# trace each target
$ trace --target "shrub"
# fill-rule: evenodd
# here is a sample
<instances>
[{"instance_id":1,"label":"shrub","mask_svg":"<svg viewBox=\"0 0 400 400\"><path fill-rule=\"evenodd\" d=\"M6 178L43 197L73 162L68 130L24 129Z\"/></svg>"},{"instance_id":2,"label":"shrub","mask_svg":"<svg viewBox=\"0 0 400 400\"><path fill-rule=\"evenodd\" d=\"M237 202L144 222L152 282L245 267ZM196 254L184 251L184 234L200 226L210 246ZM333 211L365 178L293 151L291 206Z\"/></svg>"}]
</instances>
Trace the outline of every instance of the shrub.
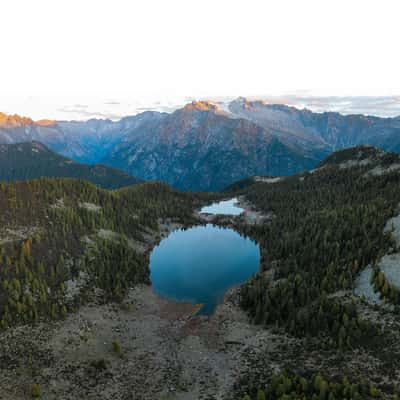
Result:
<instances>
[{"instance_id":1,"label":"shrub","mask_svg":"<svg viewBox=\"0 0 400 400\"><path fill-rule=\"evenodd\" d=\"M38 398L40 397L42 393L41 386L38 384L35 383L31 385L31 397L34 398Z\"/></svg>"},{"instance_id":2,"label":"shrub","mask_svg":"<svg viewBox=\"0 0 400 400\"><path fill-rule=\"evenodd\" d=\"M122 348L120 343L118 342L120 341L114 341L113 340L112 345L114 352L120 356L122 356Z\"/></svg>"}]
</instances>

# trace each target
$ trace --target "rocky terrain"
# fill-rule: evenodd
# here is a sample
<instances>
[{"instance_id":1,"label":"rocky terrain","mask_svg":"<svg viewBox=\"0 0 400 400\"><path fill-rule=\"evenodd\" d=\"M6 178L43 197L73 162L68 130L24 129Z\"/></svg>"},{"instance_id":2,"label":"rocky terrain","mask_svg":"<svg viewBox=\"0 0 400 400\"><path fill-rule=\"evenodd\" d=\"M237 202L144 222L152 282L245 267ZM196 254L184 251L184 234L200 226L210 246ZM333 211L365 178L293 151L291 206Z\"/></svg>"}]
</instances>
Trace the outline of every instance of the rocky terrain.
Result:
<instances>
[{"instance_id":1,"label":"rocky terrain","mask_svg":"<svg viewBox=\"0 0 400 400\"><path fill-rule=\"evenodd\" d=\"M94 303L84 307L76 314L59 323L40 324L29 331L21 327L0 335L1 378L0 385L3 399L24 399L28 397L32 382L39 384L43 390L42 399L98 399L195 399L220 398L230 392L233 384L246 365L245 359L251 349L261 350L262 337L257 337L258 328L248 324L246 316L228 299L210 319L206 317L194 317L197 306L173 303L160 298L147 286L139 286L130 291L123 308L112 305L101 306Z\"/></svg>"},{"instance_id":2,"label":"rocky terrain","mask_svg":"<svg viewBox=\"0 0 400 400\"><path fill-rule=\"evenodd\" d=\"M252 324L238 304L238 289L231 290L211 317L195 317L198 306L172 302L161 298L153 292L150 286L139 285L130 290L124 302L120 305L113 304L105 305L98 302L95 297L85 306L65 320L51 323L39 323L33 327L22 326L8 330L0 334L0 380L1 398L5 400L19 400L31 398L32 383L40 386L42 399L166 399L196 400L201 399L239 399L247 389L249 381L258 382L269 378L274 372L283 368L315 370L322 370L333 375L352 374L356 371L379 385L382 374L392 378L397 372L388 370L387 351L372 353L357 349L341 354L326 347L323 351L317 339L302 339L286 335L281 329L268 328ZM384 313L352 297L350 291L335 294L347 300L356 300L364 316L397 331L400 327L400 320L391 313ZM393 355L398 354L399 349L392 342L390 348Z\"/></svg>"}]
</instances>

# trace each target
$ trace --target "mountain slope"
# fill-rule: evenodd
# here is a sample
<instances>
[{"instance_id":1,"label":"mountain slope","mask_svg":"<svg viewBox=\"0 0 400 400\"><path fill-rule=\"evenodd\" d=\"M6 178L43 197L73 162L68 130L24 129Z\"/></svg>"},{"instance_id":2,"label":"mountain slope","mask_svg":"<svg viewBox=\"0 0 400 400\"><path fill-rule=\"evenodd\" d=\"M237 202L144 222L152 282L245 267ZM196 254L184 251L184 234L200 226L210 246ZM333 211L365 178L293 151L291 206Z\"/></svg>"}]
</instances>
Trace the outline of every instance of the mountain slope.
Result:
<instances>
[{"instance_id":1,"label":"mountain slope","mask_svg":"<svg viewBox=\"0 0 400 400\"><path fill-rule=\"evenodd\" d=\"M194 102L171 114L165 114L156 121L144 121L131 130L120 143L116 145L110 155L103 159L104 163L115 166L144 179L161 179L175 187L187 190L215 190L220 189L237 180L252 175L261 174L284 175L292 174L302 170L313 168L318 160L313 154L299 149L296 145L288 146L275 137L267 130L247 120L240 118L231 118L215 106L207 102Z\"/></svg>"},{"instance_id":2,"label":"mountain slope","mask_svg":"<svg viewBox=\"0 0 400 400\"><path fill-rule=\"evenodd\" d=\"M9 181L24 180L42 177L66 177L77 178L87 180L101 187L111 189L135 184L142 181L114 168L101 165L85 165L66 158L55 153L42 144L37 142L28 142L24 143L7 145L0 145L0 181Z\"/></svg>"},{"instance_id":3,"label":"mountain slope","mask_svg":"<svg viewBox=\"0 0 400 400\"><path fill-rule=\"evenodd\" d=\"M276 329L281 337L285 334L291 337L286 343L293 351L284 351L277 361L275 352L269 349L261 350L242 378L243 383L236 398L244 398L245 393L251 393L251 399L266 398L257 394L257 389L270 389L277 381L270 360L284 366L286 377L301 376L306 378L314 373L335 377L349 373L351 382L362 376L380 385L368 371L377 370L378 365L387 365L388 369L382 375L389 376L391 370L399 370L394 361L400 353L397 343L399 318L396 311L400 303L399 234L400 171L392 168L398 164L399 157L367 145L334 153L314 171L274 181L270 179L259 179L251 185L238 185L239 190L231 196L241 196L260 214L268 217L264 221L249 227L245 218L236 220L235 228L265 245L265 259L260 272L241 287L239 296L242 308L247 311L252 321L268 333ZM300 391L294 392L290 383L287 390L277 390L275 395L268 394L268 399L296 398L318 398L318 394L300 395ZM382 394L375 390L368 390L365 395L358 395L353 398L396 398L388 393ZM392 379L389 393L397 390L398 379ZM395 328L382 332L382 326L390 321ZM330 398L352 398L335 392ZM385 172L376 174L370 172L378 169ZM325 392L322 397L329 398Z\"/></svg>"},{"instance_id":4,"label":"mountain slope","mask_svg":"<svg viewBox=\"0 0 400 400\"><path fill-rule=\"evenodd\" d=\"M322 149L329 152L362 144L368 144L377 146L389 151L400 152L400 118L384 118L361 115L344 115L333 112L315 113L306 109L302 110L284 105L272 104L267 104L261 101L249 101L243 98L239 98L228 104L229 110L233 115L248 119L270 130L275 135L285 141L294 142L307 148Z\"/></svg>"}]
</instances>

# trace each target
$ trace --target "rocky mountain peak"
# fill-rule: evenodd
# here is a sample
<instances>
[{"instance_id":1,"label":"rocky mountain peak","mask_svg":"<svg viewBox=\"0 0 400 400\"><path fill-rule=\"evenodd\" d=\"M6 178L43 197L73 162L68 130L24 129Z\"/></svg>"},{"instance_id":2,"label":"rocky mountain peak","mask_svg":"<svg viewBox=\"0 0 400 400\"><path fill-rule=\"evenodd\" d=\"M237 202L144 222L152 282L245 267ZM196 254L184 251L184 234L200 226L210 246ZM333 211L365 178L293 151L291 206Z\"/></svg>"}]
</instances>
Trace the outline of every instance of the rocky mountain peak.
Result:
<instances>
[{"instance_id":1,"label":"rocky mountain peak","mask_svg":"<svg viewBox=\"0 0 400 400\"><path fill-rule=\"evenodd\" d=\"M212 102L206 101L192 101L192 102L186 105L183 109L184 113L186 111L211 111L215 112L218 111L218 107L214 104Z\"/></svg>"},{"instance_id":2,"label":"rocky mountain peak","mask_svg":"<svg viewBox=\"0 0 400 400\"><path fill-rule=\"evenodd\" d=\"M43 127L55 125L57 124L57 121L52 120L48 119L40 119L42 120L35 121L34 124L38 126L43 126Z\"/></svg>"},{"instance_id":3,"label":"rocky mountain peak","mask_svg":"<svg viewBox=\"0 0 400 400\"><path fill-rule=\"evenodd\" d=\"M246 109L251 109L253 106L253 102L249 100L245 97L239 96L241 97L239 97L231 102L230 105L231 106Z\"/></svg>"},{"instance_id":4,"label":"rocky mountain peak","mask_svg":"<svg viewBox=\"0 0 400 400\"><path fill-rule=\"evenodd\" d=\"M48 126L55 125L56 121L51 120L47 119L40 120L35 122L34 120L28 117L21 116L17 114L11 115L1 112L0 113L0 127L17 127L29 125Z\"/></svg>"},{"instance_id":5,"label":"rocky mountain peak","mask_svg":"<svg viewBox=\"0 0 400 400\"><path fill-rule=\"evenodd\" d=\"M20 126L32 124L35 122L30 118L20 116L17 114L11 115L4 113L0 112L0 126L5 126L9 127L16 126Z\"/></svg>"}]
</instances>

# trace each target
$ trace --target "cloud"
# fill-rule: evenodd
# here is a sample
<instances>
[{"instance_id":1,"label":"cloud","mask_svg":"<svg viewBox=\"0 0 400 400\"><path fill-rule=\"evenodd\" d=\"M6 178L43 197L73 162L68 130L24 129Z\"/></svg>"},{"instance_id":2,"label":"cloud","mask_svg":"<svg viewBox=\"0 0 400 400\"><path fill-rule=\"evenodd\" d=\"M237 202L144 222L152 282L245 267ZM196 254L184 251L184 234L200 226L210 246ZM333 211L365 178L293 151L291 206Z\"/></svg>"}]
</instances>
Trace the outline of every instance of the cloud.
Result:
<instances>
[{"instance_id":1,"label":"cloud","mask_svg":"<svg viewBox=\"0 0 400 400\"><path fill-rule=\"evenodd\" d=\"M301 109L306 108L316 112L338 112L344 114L357 114L372 115L384 117L395 117L400 115L400 96L314 96L304 93L277 96L261 96L247 97L251 100L260 100L272 104L284 104L296 107ZM127 103L120 101L108 101L101 104L110 106L102 109L101 105L95 106L91 109L89 105L83 104L75 104L72 106L63 106L57 110L68 118L87 119L96 118L117 120L129 115L133 115L147 111L154 111L170 113L183 106L195 98L189 97L185 97L184 99L173 101L150 101L147 103L144 101L139 101ZM223 103L232 100L232 97L222 97L217 100Z\"/></svg>"},{"instance_id":2,"label":"cloud","mask_svg":"<svg viewBox=\"0 0 400 400\"><path fill-rule=\"evenodd\" d=\"M101 119L109 119L116 120L121 119L124 115L109 112L91 111L85 110L81 108L71 107L64 107L56 109L57 111L64 114L68 114L70 119L73 114L72 118L83 119L94 119L92 118Z\"/></svg>"},{"instance_id":3,"label":"cloud","mask_svg":"<svg viewBox=\"0 0 400 400\"><path fill-rule=\"evenodd\" d=\"M172 106L174 105L168 106L164 105L161 105L157 106L150 106L148 107L144 106L136 107L136 111L139 113L148 111L152 111L165 112L170 113L181 107L181 105Z\"/></svg>"},{"instance_id":4,"label":"cloud","mask_svg":"<svg viewBox=\"0 0 400 400\"><path fill-rule=\"evenodd\" d=\"M194 100L211 100L219 104L222 109L228 102L241 95L239 91L236 96L192 97L186 96L160 97L152 96L148 97L131 94L91 95L81 95L33 96L22 98L18 95L6 96L0 93L0 110L29 116L36 120L41 119L72 120L84 120L93 118L118 120L124 117L148 111L156 111L170 113ZM310 92L298 92L267 95L247 96L249 100L259 100L272 104L286 104L300 109L307 108L315 112L321 112L330 111L345 114L357 114L374 115L384 117L400 116L400 95L376 96L325 96Z\"/></svg>"},{"instance_id":5,"label":"cloud","mask_svg":"<svg viewBox=\"0 0 400 400\"><path fill-rule=\"evenodd\" d=\"M283 96L261 96L257 98L269 103L287 104L299 108L307 108L315 112L323 112L327 111L338 112L344 114L359 114L372 115L384 117L395 117L400 115L400 96L315 96L303 94L291 94Z\"/></svg>"}]
</instances>

